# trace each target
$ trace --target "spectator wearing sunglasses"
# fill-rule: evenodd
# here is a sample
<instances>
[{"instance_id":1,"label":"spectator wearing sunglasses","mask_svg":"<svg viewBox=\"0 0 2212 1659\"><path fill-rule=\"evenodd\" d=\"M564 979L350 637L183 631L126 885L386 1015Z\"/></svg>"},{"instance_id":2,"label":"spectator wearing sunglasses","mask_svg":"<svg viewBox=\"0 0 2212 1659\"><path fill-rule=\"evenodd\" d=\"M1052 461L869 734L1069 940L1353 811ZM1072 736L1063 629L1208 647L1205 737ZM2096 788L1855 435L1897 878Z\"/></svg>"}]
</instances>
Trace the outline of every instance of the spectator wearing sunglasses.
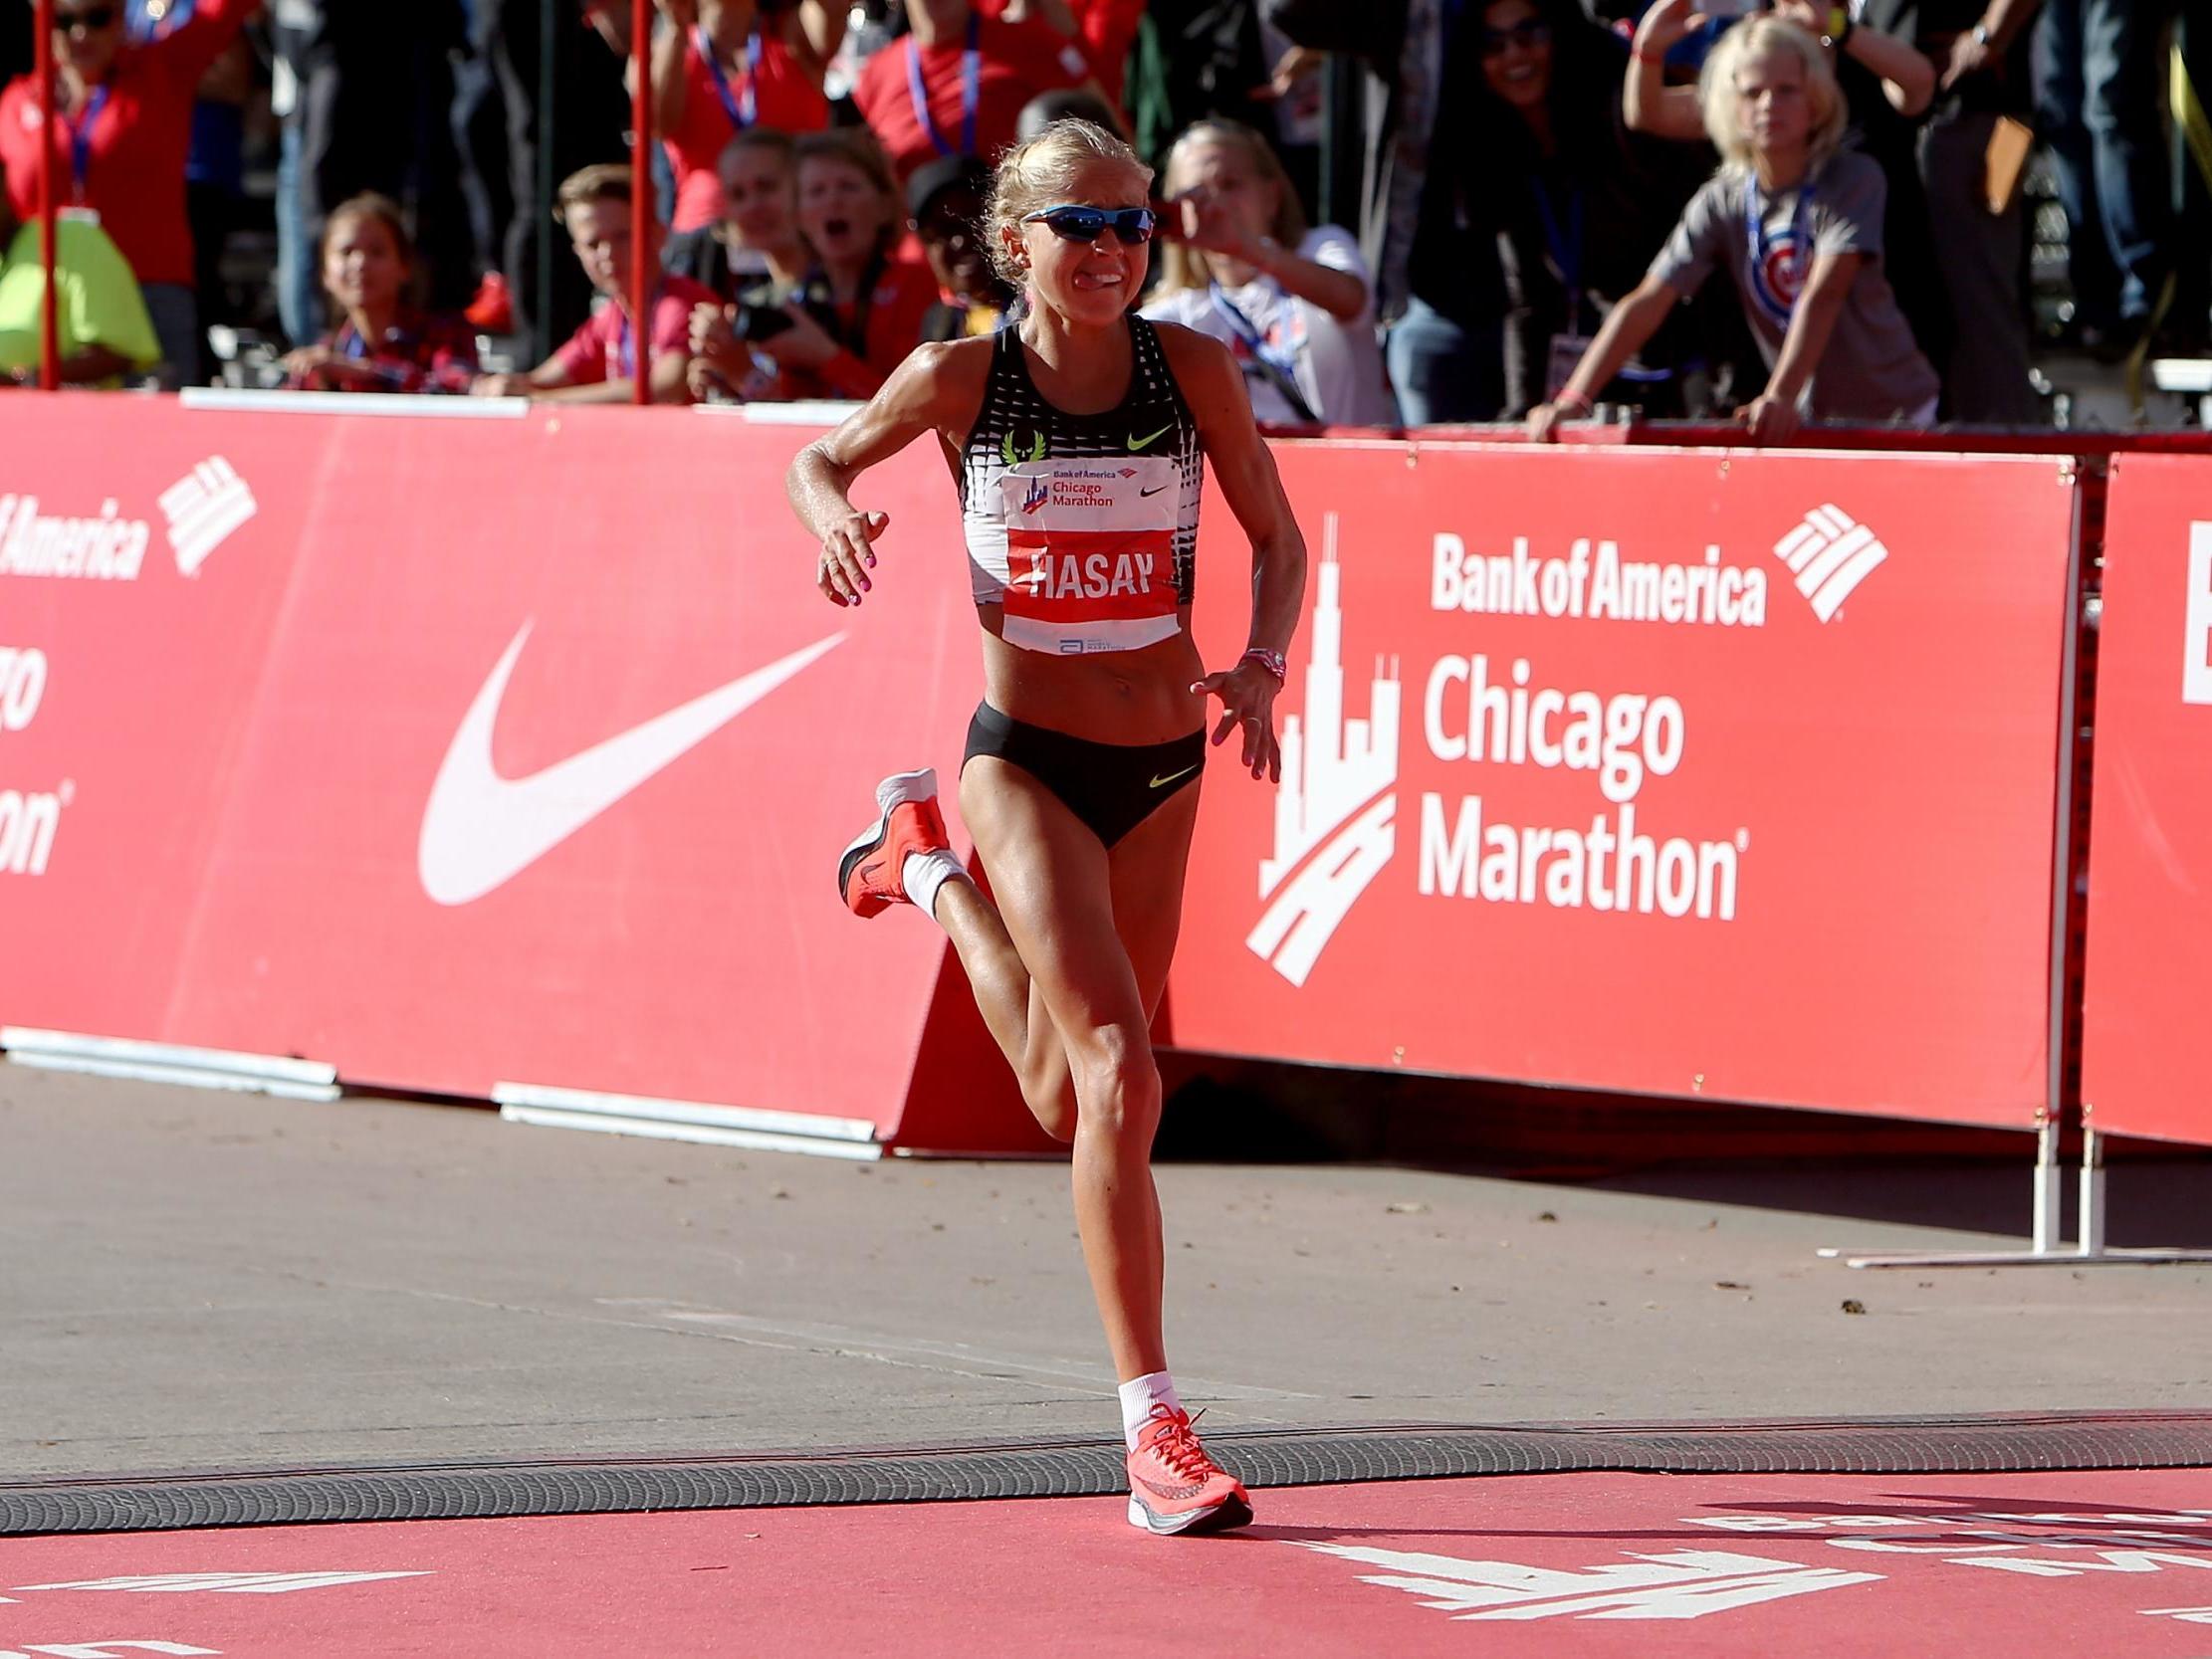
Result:
<instances>
[{"instance_id":1,"label":"spectator wearing sunglasses","mask_svg":"<svg viewBox=\"0 0 2212 1659\"><path fill-rule=\"evenodd\" d=\"M95 223L71 215L58 223L56 272L61 382L72 386L116 386L129 374L149 372L161 361L161 350L129 267L109 237ZM43 351L45 281L42 238L36 225L16 225L4 199L0 199L0 384L37 385Z\"/></svg>"},{"instance_id":2,"label":"spectator wearing sunglasses","mask_svg":"<svg viewBox=\"0 0 2212 1659\"><path fill-rule=\"evenodd\" d=\"M417 303L423 273L397 203L373 193L350 198L332 212L322 243L324 290L342 320L316 344L295 351L285 361L290 389L373 393L466 393L478 373L475 335L462 317L424 312Z\"/></svg>"},{"instance_id":3,"label":"spectator wearing sunglasses","mask_svg":"<svg viewBox=\"0 0 2212 1659\"><path fill-rule=\"evenodd\" d=\"M1504 413L1516 418L1559 389L1613 303L1636 288L1682 208L1710 168L1709 152L1638 136L1627 129L1621 96L1630 56L1622 39L1586 18L1572 0L1488 0L1457 35L1452 84L1464 90L1446 110L1430 145L1430 190L1447 202L1453 220L1494 240L1508 307L1503 319ZM1609 391L1611 401L1654 402L1660 413L1680 413L1679 399L1668 395L1674 351L1664 339L1636 366L1637 379Z\"/></svg>"},{"instance_id":4,"label":"spectator wearing sunglasses","mask_svg":"<svg viewBox=\"0 0 2212 1659\"><path fill-rule=\"evenodd\" d=\"M829 105L822 90L825 67L842 39L844 14L818 0L803 0L772 10L748 0L657 0L663 22L652 47L654 121L675 179L676 199L665 256L673 269L687 269L696 244L711 236L724 211L720 158L733 136L758 128L796 134L824 129L829 123Z\"/></svg>"},{"instance_id":5,"label":"spectator wearing sunglasses","mask_svg":"<svg viewBox=\"0 0 2212 1659\"><path fill-rule=\"evenodd\" d=\"M131 46L124 32L123 0L55 0L53 39L56 71L54 171L65 207L94 216L131 266L162 347L164 378L172 384L195 372L200 354L193 244L187 208L185 173L196 88L262 0L197 0L190 19L157 40ZM39 148L46 102L34 75L25 75L0 92L0 154L11 207L19 218L30 219L38 209Z\"/></svg>"},{"instance_id":6,"label":"spectator wearing sunglasses","mask_svg":"<svg viewBox=\"0 0 2212 1659\"><path fill-rule=\"evenodd\" d=\"M869 58L853 91L854 103L885 152L901 185L923 163L938 156L971 155L990 163L1015 139L1021 108L1039 93L1075 86L1099 92L1079 41L1050 21L1068 22L1065 6L1026 14L1017 22L984 16L967 0L908 0L909 36Z\"/></svg>"},{"instance_id":7,"label":"spectator wearing sunglasses","mask_svg":"<svg viewBox=\"0 0 2212 1659\"><path fill-rule=\"evenodd\" d=\"M1300 203L1271 146L1252 128L1223 119L1200 122L1184 132L1168 154L1164 183L1168 204L1160 289L1142 313L1151 318L1174 321L1222 341L1242 371L1255 418L1264 424L1392 425L1397 419L1375 333L1369 277L1350 232L1332 224L1308 230Z\"/></svg>"}]
</instances>

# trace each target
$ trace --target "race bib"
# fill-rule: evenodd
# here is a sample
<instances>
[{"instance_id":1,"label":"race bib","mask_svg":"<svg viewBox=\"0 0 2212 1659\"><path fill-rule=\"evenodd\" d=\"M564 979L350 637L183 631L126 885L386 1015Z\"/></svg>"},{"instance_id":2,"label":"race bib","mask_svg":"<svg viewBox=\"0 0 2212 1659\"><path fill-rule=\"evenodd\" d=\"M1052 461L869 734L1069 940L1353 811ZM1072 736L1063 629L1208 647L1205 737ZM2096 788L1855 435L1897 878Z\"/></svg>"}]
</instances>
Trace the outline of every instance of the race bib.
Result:
<instances>
[{"instance_id":1,"label":"race bib","mask_svg":"<svg viewBox=\"0 0 2212 1659\"><path fill-rule=\"evenodd\" d=\"M1169 637L1180 629L1173 546L1180 491L1179 464L1173 458L1130 456L1029 462L1010 469L996 480L1005 543L1003 638L1024 648L1066 654L1133 649Z\"/></svg>"}]
</instances>

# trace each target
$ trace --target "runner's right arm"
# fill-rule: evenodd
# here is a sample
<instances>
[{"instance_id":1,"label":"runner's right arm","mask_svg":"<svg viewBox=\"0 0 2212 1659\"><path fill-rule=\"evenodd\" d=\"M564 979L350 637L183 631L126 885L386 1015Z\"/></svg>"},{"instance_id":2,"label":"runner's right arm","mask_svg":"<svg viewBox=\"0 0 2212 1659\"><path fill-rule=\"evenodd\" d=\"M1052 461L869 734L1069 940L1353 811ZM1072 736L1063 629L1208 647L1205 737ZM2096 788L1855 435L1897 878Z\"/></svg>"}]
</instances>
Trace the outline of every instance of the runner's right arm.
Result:
<instances>
[{"instance_id":1,"label":"runner's right arm","mask_svg":"<svg viewBox=\"0 0 2212 1659\"><path fill-rule=\"evenodd\" d=\"M922 344L904 360L869 402L832 432L801 450L786 475L789 499L800 521L821 543L817 582L825 596L840 605L857 605L871 584L865 572L876 563L871 544L887 527L887 514L854 509L848 493L860 474L929 432L964 435L980 408L994 341L978 339Z\"/></svg>"}]
</instances>

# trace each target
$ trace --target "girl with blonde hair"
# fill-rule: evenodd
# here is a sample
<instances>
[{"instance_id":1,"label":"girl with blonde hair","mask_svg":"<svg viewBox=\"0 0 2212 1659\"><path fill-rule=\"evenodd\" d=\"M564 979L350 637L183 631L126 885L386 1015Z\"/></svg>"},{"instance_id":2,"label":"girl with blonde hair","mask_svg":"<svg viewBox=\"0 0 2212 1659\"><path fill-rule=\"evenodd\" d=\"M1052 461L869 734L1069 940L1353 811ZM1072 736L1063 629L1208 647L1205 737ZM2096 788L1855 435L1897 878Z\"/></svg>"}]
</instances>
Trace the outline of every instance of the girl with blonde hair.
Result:
<instances>
[{"instance_id":1,"label":"girl with blonde hair","mask_svg":"<svg viewBox=\"0 0 2212 1659\"><path fill-rule=\"evenodd\" d=\"M1767 385L1737 416L1754 442L1785 441L1807 415L1835 421L1932 423L1940 384L1916 344L1882 271L1882 226L1886 184L1879 164L1840 146L1846 117L1834 71L1817 39L1792 21L1760 15L1731 28L1707 59L1699 89L1706 128L1723 161L1717 173L1696 193L1639 289L1613 311L1558 396L1529 414L1531 437L1548 439L1561 417L1590 413L1593 396L1656 330L1674 305L1695 293L1717 266L1736 281L1745 315L1771 371Z\"/></svg>"},{"instance_id":2,"label":"girl with blonde hair","mask_svg":"<svg viewBox=\"0 0 2212 1659\"><path fill-rule=\"evenodd\" d=\"M1208 696L1221 701L1213 744L1236 731L1247 776L1280 778L1272 710L1303 603L1305 548L1232 359L1216 340L1132 314L1154 233L1149 171L1121 139L1083 120L1061 119L997 164L988 225L999 271L1028 295L1023 318L995 335L921 345L863 410L799 454L788 477L792 506L818 546L817 585L833 604L860 607L871 589L888 521L851 499L861 475L917 440L934 438L955 470L985 662L986 698L972 721L959 784L961 813L995 897L986 897L951 851L930 768L892 774L875 791L879 814L839 860L839 896L861 918L911 904L946 930L1028 1105L1048 1134L1073 1142L1074 1203L1083 1253L1120 1382L1132 1524L1159 1535L1217 1532L1252 1518L1244 1487L1206 1454L1169 1375L1161 1331L1165 1238L1149 1157L1163 1099L1149 1034L1173 953L1208 741ZM1252 542L1250 646L1231 667L1207 674L1190 630L1204 462Z\"/></svg>"},{"instance_id":3,"label":"girl with blonde hair","mask_svg":"<svg viewBox=\"0 0 2212 1659\"><path fill-rule=\"evenodd\" d=\"M1333 224L1309 230L1298 197L1273 150L1259 132L1234 121L1212 117L1185 130L1168 154L1165 183L1169 212L1161 285L1143 313L1209 333L1229 348L1243 372L1256 418L1269 424L1388 425L1397 420L1375 331L1371 283L1352 233Z\"/></svg>"}]
</instances>

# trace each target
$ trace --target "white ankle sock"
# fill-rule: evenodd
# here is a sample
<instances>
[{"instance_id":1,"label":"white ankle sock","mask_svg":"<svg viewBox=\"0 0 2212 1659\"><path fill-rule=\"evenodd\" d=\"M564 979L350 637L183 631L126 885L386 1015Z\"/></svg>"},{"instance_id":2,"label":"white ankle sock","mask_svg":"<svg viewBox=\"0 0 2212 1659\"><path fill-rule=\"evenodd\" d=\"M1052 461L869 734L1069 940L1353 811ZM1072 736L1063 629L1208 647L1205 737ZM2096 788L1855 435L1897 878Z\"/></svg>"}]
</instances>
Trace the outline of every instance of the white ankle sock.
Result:
<instances>
[{"instance_id":1,"label":"white ankle sock","mask_svg":"<svg viewBox=\"0 0 2212 1659\"><path fill-rule=\"evenodd\" d=\"M1156 1404L1164 1404L1180 1412L1183 1407L1168 1371L1162 1369L1122 1383L1118 1387L1127 1446L1131 1450L1135 1450L1141 1429L1146 1425Z\"/></svg>"},{"instance_id":2,"label":"white ankle sock","mask_svg":"<svg viewBox=\"0 0 2212 1659\"><path fill-rule=\"evenodd\" d=\"M949 849L940 849L908 855L902 866L901 879L903 890L916 906L934 919L934 906L943 883L950 879L969 879L963 865Z\"/></svg>"}]
</instances>

